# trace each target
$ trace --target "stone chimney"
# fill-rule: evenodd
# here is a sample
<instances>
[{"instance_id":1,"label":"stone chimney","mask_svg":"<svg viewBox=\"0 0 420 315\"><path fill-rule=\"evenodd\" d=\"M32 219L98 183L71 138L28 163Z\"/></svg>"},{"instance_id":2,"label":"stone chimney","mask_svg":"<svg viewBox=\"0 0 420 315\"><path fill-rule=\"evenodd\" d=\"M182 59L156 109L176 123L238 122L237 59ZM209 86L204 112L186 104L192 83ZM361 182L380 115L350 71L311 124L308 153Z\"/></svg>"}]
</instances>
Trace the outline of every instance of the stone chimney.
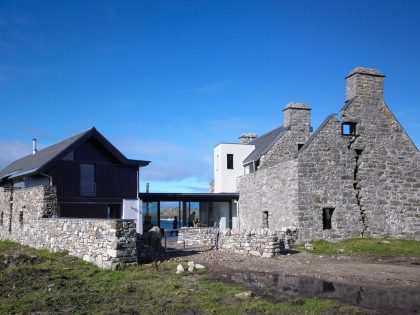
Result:
<instances>
[{"instance_id":1,"label":"stone chimney","mask_svg":"<svg viewBox=\"0 0 420 315\"><path fill-rule=\"evenodd\" d=\"M306 131L310 131L310 112L311 110L308 105L304 103L292 102L288 103L283 111L283 115L284 121L283 126L292 130Z\"/></svg>"},{"instance_id":2,"label":"stone chimney","mask_svg":"<svg viewBox=\"0 0 420 315\"><path fill-rule=\"evenodd\" d=\"M383 89L384 75L378 70L369 68L357 67L352 70L346 78L346 101L355 97L356 96L364 96L379 99L383 99Z\"/></svg>"},{"instance_id":3,"label":"stone chimney","mask_svg":"<svg viewBox=\"0 0 420 315\"><path fill-rule=\"evenodd\" d=\"M247 144L256 138L257 138L257 135L253 133L249 133L245 134L241 134L239 138L240 140L240 144Z\"/></svg>"}]
</instances>

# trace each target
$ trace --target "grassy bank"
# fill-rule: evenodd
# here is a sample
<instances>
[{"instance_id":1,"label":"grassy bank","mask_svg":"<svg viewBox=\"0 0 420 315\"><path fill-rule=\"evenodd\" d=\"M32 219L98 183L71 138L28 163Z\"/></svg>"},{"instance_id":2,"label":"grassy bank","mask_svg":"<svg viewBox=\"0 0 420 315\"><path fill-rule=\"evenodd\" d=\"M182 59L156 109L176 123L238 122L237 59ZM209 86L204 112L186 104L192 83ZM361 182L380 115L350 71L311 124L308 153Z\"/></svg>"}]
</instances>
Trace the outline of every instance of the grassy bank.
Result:
<instances>
[{"instance_id":1,"label":"grassy bank","mask_svg":"<svg viewBox=\"0 0 420 315\"><path fill-rule=\"evenodd\" d=\"M411 240L382 239L366 238L356 238L352 239L349 239L342 242L338 242L334 243L321 240L309 242L313 245L313 250L306 250L303 245L296 246L295 249L300 250L304 250L310 253L317 254L338 255L336 254L351 255L367 255L390 256L420 256L420 242Z\"/></svg>"},{"instance_id":2,"label":"grassy bank","mask_svg":"<svg viewBox=\"0 0 420 315\"><path fill-rule=\"evenodd\" d=\"M83 314L87 313L114 314L252 314L357 314L357 308L339 305L332 301L326 300L295 298L283 303L276 304L254 297L243 300L235 297L236 293L245 291L245 287L212 280L205 271L198 273L175 274L176 263L170 262L162 262L157 269L150 265L128 268L116 271L101 270L76 258L61 254L53 254L43 250L36 250L13 243L0 241L0 314L37 312Z\"/></svg>"}]
</instances>

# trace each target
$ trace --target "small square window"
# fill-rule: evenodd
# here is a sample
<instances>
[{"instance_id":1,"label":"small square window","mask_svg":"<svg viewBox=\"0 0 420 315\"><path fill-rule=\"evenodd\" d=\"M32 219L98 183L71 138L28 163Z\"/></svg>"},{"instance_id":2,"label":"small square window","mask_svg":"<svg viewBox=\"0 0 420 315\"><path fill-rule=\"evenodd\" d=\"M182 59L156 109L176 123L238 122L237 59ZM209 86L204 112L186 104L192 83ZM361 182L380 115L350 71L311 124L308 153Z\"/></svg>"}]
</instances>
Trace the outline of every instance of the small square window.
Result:
<instances>
[{"instance_id":1,"label":"small square window","mask_svg":"<svg viewBox=\"0 0 420 315\"><path fill-rule=\"evenodd\" d=\"M356 136L356 123L352 122L343 122L342 125L342 135L347 136Z\"/></svg>"},{"instance_id":2,"label":"small square window","mask_svg":"<svg viewBox=\"0 0 420 315\"><path fill-rule=\"evenodd\" d=\"M323 211L323 228L324 230L333 228L332 227L332 222L331 224L332 219L333 211L334 213L334 208L324 208Z\"/></svg>"},{"instance_id":3,"label":"small square window","mask_svg":"<svg viewBox=\"0 0 420 315\"><path fill-rule=\"evenodd\" d=\"M302 148L304 144L300 143L298 145L298 151Z\"/></svg>"},{"instance_id":4,"label":"small square window","mask_svg":"<svg viewBox=\"0 0 420 315\"><path fill-rule=\"evenodd\" d=\"M234 168L233 163L233 154L227 154L227 169L232 169Z\"/></svg>"}]
</instances>

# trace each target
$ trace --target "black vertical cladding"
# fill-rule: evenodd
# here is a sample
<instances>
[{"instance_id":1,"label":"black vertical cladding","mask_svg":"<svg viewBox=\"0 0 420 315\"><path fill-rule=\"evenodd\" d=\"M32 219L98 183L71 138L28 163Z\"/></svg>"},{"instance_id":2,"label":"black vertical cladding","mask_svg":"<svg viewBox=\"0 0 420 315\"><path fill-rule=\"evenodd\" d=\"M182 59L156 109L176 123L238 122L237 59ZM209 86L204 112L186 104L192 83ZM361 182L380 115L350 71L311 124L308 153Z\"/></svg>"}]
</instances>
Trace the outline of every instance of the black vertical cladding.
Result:
<instances>
[{"instance_id":1,"label":"black vertical cladding","mask_svg":"<svg viewBox=\"0 0 420 315\"><path fill-rule=\"evenodd\" d=\"M108 205L113 204L122 204L122 199L135 199L138 197L137 186L138 166L128 165L123 165L99 145L96 140L91 139L75 150L73 160L61 160L48 170L53 179L53 183L57 189L57 193L58 201L61 205L60 216L67 217L77 217L108 218ZM94 196L81 196L80 164L89 164L94 165L95 173L95 180L96 192Z\"/></svg>"}]
</instances>

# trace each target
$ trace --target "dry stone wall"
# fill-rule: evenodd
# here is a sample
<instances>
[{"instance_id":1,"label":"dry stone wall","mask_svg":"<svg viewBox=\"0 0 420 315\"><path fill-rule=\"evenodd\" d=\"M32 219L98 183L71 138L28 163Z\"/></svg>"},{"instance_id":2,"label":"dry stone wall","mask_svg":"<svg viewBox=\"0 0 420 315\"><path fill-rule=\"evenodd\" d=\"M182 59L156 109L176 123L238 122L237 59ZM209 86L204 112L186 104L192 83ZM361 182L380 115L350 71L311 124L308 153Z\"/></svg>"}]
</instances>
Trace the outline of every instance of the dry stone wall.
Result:
<instances>
[{"instance_id":1,"label":"dry stone wall","mask_svg":"<svg viewBox=\"0 0 420 315\"><path fill-rule=\"evenodd\" d=\"M185 248L209 248L242 255L250 255L269 258L280 254L283 250L292 248L297 236L297 230L289 230L285 232L271 230L267 228L263 229L251 229L245 230L206 228L184 228L179 230L178 242L185 243Z\"/></svg>"},{"instance_id":2,"label":"dry stone wall","mask_svg":"<svg viewBox=\"0 0 420 315\"><path fill-rule=\"evenodd\" d=\"M3 212L3 223L0 227L0 239L13 241L36 248L45 248L53 252L66 251L71 255L79 257L100 267L109 269L114 268L120 263L127 264L137 264L136 233L134 220L75 219L46 217L56 212L56 200L54 187L37 186L32 188L15 190L13 193L0 187L0 216Z\"/></svg>"}]
</instances>

